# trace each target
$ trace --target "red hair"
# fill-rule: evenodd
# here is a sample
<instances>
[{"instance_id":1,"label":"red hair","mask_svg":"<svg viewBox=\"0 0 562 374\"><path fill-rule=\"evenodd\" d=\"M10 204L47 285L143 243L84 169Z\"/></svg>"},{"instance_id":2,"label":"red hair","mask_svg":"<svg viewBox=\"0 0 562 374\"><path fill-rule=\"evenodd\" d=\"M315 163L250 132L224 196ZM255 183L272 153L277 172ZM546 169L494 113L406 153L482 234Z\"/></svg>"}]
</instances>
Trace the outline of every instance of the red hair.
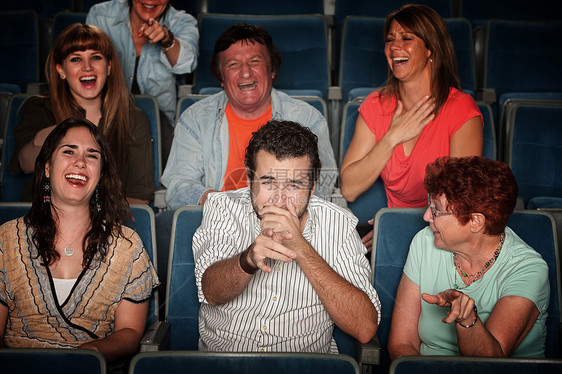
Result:
<instances>
[{"instance_id":1,"label":"red hair","mask_svg":"<svg viewBox=\"0 0 562 374\"><path fill-rule=\"evenodd\" d=\"M484 233L491 235L498 235L502 233L516 204L518 193L518 186L514 175L506 163L478 156L462 157L458 158L445 156L427 165L424 185L430 196L435 197L444 196L448 202L448 211L459 212L456 216L460 223L464 225L470 221L470 213L481 213L486 217Z\"/></svg>"}]
</instances>

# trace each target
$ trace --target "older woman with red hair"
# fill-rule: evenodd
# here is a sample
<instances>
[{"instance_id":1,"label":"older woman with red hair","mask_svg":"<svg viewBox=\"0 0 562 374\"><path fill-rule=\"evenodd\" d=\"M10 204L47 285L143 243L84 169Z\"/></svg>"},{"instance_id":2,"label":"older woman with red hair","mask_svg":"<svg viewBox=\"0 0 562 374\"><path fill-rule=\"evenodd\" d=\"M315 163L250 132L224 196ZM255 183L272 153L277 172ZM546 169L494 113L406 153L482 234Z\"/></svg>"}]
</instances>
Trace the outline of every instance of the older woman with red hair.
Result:
<instances>
[{"instance_id":1,"label":"older woman with red hair","mask_svg":"<svg viewBox=\"0 0 562 374\"><path fill-rule=\"evenodd\" d=\"M475 156L458 158L442 157L427 166L424 184L428 192L428 206L423 218L430 225L414 236L398 289L388 344L389 353L392 359L404 355L446 355L540 357L544 356L546 329L545 325L549 296L548 267L539 254L525 243L506 224L515 206L518 190L514 175L505 163Z\"/></svg>"}]
</instances>

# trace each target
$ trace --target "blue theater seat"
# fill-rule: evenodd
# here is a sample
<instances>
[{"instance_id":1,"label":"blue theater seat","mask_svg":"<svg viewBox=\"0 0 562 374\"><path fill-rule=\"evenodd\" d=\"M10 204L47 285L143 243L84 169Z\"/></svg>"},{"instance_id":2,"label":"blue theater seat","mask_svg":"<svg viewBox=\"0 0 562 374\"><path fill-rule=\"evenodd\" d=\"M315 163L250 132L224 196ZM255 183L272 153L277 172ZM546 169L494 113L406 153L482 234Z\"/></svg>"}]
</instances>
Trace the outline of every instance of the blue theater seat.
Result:
<instances>
[{"instance_id":1,"label":"blue theater seat","mask_svg":"<svg viewBox=\"0 0 562 374\"><path fill-rule=\"evenodd\" d=\"M169 351L167 352L151 352L136 354L131 363L131 374L153 374L157 372L164 372L168 374L180 374L184 373L195 374L223 373L228 374L263 373L274 374L299 373L348 374L360 374L359 365L353 358L345 355L339 355L308 353L233 353L215 352Z\"/></svg>"}]
</instances>

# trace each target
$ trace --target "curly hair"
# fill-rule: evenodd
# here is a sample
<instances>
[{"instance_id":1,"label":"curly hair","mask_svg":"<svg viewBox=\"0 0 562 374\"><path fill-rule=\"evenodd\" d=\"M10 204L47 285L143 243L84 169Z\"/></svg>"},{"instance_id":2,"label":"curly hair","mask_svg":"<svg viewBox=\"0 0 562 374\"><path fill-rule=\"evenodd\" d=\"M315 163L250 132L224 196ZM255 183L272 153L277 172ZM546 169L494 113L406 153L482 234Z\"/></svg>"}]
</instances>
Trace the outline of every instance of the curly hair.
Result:
<instances>
[{"instance_id":1,"label":"curly hair","mask_svg":"<svg viewBox=\"0 0 562 374\"><path fill-rule=\"evenodd\" d=\"M460 157L460 158L445 156L427 165L424 185L430 196L435 197L443 196L447 199L449 211L458 212L456 216L461 224L469 223L471 213L480 212L486 217L484 233L491 235L499 235L504 231L510 215L513 211L517 202L518 189L516 178L506 163L478 156Z\"/></svg>"},{"instance_id":2,"label":"curly hair","mask_svg":"<svg viewBox=\"0 0 562 374\"><path fill-rule=\"evenodd\" d=\"M253 44L258 43L264 45L268 51L269 61L269 66L272 73L274 73L274 80L276 80L281 64L281 55L277 48L274 44L272 38L268 32L260 26L243 23L239 23L232 26L220 35L215 44L210 68L212 76L220 83L224 83L220 63L220 53L226 50L232 45L240 41L244 41Z\"/></svg>"},{"instance_id":3,"label":"curly hair","mask_svg":"<svg viewBox=\"0 0 562 374\"><path fill-rule=\"evenodd\" d=\"M59 259L59 255L55 249L55 240L57 232L55 217L58 208L53 204L44 204L43 199L42 188L47 180L45 168L47 164L52 162L52 157L68 130L72 128L83 127L87 128L94 138L100 149L101 159L100 179L97 187L99 196L98 201L101 207L101 212L97 210L95 194L90 198L89 209L91 225L84 238L83 245L84 250L83 263L84 268L98 253L103 259L107 252L111 235L122 236L122 224L128 220L134 220L125 197L124 190L118 175L114 160L109 147L103 135L96 125L85 119L69 118L56 126L46 139L36 160L35 165L31 209L24 219L27 225L33 228L32 239L44 263L49 265Z\"/></svg>"},{"instance_id":4,"label":"curly hair","mask_svg":"<svg viewBox=\"0 0 562 374\"><path fill-rule=\"evenodd\" d=\"M428 6L415 4L407 4L390 14L385 21L383 38L386 39L389 32L392 21L399 23L404 29L420 38L431 53L432 63L430 88L432 96L435 98L436 108L435 112L438 113L446 101L451 87L460 89L460 81L455 51L452 39L442 17L434 10ZM389 66L386 86L380 91L380 95L399 96L399 80L395 78Z\"/></svg>"},{"instance_id":5,"label":"curly hair","mask_svg":"<svg viewBox=\"0 0 562 374\"><path fill-rule=\"evenodd\" d=\"M308 156L311 162L311 169L309 173L309 183L311 188L317 180L322 166L319 156L318 150L317 137L310 129L292 121L279 121L271 120L255 132L252 137L246 150L244 163L248 171L248 178L253 179L256 168L256 157L258 152L262 150L276 157L277 160L283 160L289 158L297 158Z\"/></svg>"},{"instance_id":6,"label":"curly hair","mask_svg":"<svg viewBox=\"0 0 562 374\"><path fill-rule=\"evenodd\" d=\"M60 122L70 117L79 117L82 109L73 97L66 80L60 78L56 68L57 65L62 65L65 59L71 54L78 51L85 51L89 49L99 51L111 65L111 74L107 74L107 79L102 92L102 112L104 120L103 132L108 140L119 168L124 164L126 156L126 148L133 136L130 131L129 120L129 110L134 104L125 82L124 74L121 67L116 49L110 38L99 28L93 25L76 23L67 27L58 35L48 56L45 66L46 79L49 84L49 96L55 120Z\"/></svg>"}]
</instances>

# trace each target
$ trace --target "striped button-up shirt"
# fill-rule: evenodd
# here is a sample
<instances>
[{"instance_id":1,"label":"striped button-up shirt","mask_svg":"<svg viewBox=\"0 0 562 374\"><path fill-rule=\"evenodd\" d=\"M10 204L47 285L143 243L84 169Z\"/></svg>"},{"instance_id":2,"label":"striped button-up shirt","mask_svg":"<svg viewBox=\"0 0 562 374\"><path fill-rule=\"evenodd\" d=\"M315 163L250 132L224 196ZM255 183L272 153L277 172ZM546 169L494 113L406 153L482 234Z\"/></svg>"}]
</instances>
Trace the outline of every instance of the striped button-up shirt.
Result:
<instances>
[{"instance_id":1,"label":"striped button-up shirt","mask_svg":"<svg viewBox=\"0 0 562 374\"><path fill-rule=\"evenodd\" d=\"M268 265L274 270L270 273L258 271L241 294L230 302L217 306L212 306L206 302L201 286L202 275L209 266L220 260L232 257L248 248L260 233L260 222L251 204L251 194L248 188L239 190L210 194L205 204L202 223L193 238L193 248L195 263L195 272L201 306L199 316L200 350L221 351L306 352L339 352L332 335L334 324L314 289L296 261L286 263L269 259ZM355 228L357 220L352 214L329 202L313 196L310 200L303 236L327 263L341 276L359 289L366 293L376 308L380 319L380 302L371 281L371 273L364 247Z\"/></svg>"}]
</instances>

